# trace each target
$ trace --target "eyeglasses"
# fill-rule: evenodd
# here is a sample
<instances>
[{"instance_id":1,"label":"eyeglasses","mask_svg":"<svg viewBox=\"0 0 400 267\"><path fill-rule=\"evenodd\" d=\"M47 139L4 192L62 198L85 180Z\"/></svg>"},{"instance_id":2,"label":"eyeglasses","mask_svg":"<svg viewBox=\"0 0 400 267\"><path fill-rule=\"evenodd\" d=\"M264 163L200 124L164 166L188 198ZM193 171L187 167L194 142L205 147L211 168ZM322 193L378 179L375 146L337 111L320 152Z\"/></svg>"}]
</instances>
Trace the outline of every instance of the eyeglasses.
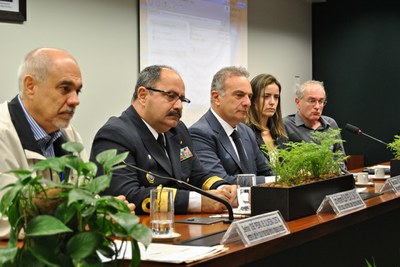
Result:
<instances>
[{"instance_id":1,"label":"eyeglasses","mask_svg":"<svg viewBox=\"0 0 400 267\"><path fill-rule=\"evenodd\" d=\"M167 91L154 88L147 87L146 89L151 91L164 93L167 97L168 101L173 102L175 103L178 99L181 100L182 103L187 103L187 104L191 103L191 101L183 96L179 96L176 92L172 91Z\"/></svg>"},{"instance_id":2,"label":"eyeglasses","mask_svg":"<svg viewBox=\"0 0 400 267\"><path fill-rule=\"evenodd\" d=\"M307 102L307 103L313 106L314 106L318 103L321 106L326 106L327 102L327 100L325 99L321 99L319 100L311 98L311 99L304 100Z\"/></svg>"}]
</instances>

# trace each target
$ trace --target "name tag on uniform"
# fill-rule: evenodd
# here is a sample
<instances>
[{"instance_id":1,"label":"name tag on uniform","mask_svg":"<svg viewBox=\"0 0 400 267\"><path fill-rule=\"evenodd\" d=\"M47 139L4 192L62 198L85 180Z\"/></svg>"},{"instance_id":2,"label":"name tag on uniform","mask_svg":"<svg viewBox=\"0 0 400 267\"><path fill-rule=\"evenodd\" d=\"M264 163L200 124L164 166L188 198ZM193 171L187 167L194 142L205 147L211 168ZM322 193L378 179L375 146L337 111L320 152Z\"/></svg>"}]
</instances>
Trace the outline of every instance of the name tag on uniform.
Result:
<instances>
[{"instance_id":1,"label":"name tag on uniform","mask_svg":"<svg viewBox=\"0 0 400 267\"><path fill-rule=\"evenodd\" d=\"M192 157L193 157L193 155L189 148L187 146L185 147L180 149L180 161L183 161L188 159Z\"/></svg>"}]
</instances>

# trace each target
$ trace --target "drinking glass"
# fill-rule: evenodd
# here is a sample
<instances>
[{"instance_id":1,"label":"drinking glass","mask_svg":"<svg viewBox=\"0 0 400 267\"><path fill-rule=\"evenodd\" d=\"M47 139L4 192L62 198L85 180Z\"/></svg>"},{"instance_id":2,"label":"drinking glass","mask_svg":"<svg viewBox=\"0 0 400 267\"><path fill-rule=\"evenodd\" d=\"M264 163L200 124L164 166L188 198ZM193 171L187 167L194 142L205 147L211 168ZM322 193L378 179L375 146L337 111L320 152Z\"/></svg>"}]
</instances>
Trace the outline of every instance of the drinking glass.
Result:
<instances>
[{"instance_id":1,"label":"drinking glass","mask_svg":"<svg viewBox=\"0 0 400 267\"><path fill-rule=\"evenodd\" d=\"M151 228L153 232L153 236L157 237L161 237L170 235L174 233L174 205L173 190L171 189L158 188L150 190L150 222Z\"/></svg>"},{"instance_id":2,"label":"drinking glass","mask_svg":"<svg viewBox=\"0 0 400 267\"><path fill-rule=\"evenodd\" d=\"M253 174L238 174L240 175L236 175L237 194L238 202L238 211L242 213L250 213L250 200L251 186L254 186L256 183L256 176Z\"/></svg>"}]
</instances>

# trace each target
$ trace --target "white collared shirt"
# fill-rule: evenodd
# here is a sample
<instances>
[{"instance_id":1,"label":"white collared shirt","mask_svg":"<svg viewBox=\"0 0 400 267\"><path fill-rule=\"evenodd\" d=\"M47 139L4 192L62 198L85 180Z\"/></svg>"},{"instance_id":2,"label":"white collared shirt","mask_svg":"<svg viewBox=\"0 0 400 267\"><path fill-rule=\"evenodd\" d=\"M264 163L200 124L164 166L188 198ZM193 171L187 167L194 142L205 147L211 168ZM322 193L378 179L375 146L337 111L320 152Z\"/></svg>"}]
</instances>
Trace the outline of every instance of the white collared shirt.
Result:
<instances>
[{"instance_id":1,"label":"white collared shirt","mask_svg":"<svg viewBox=\"0 0 400 267\"><path fill-rule=\"evenodd\" d=\"M236 145L234 142L232 137L231 136L231 135L235 129L236 130L238 129L234 128L225 121L211 108L211 111L217 119L228 136L231 143L234 149L236 154L238 157L239 159L239 155L237 150Z\"/></svg>"}]
</instances>

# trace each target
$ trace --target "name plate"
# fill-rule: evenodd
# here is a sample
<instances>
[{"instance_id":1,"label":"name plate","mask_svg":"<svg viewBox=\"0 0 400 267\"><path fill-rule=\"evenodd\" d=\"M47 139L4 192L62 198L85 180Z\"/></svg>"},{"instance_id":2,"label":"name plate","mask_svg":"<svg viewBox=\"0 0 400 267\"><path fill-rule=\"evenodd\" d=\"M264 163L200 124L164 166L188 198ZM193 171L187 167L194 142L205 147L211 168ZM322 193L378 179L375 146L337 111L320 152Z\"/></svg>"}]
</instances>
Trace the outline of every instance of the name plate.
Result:
<instances>
[{"instance_id":1,"label":"name plate","mask_svg":"<svg viewBox=\"0 0 400 267\"><path fill-rule=\"evenodd\" d=\"M266 213L245 219L233 222L224 235L220 243L225 244L240 241L247 247L271 240L290 233L290 231L288 228L279 211L275 211Z\"/></svg>"},{"instance_id":2,"label":"name plate","mask_svg":"<svg viewBox=\"0 0 400 267\"><path fill-rule=\"evenodd\" d=\"M341 214L357 209L365 208L366 207L365 203L355 188L351 190L345 191L330 195L325 196L317 211L317 213L328 210L333 209L336 214Z\"/></svg>"},{"instance_id":3,"label":"name plate","mask_svg":"<svg viewBox=\"0 0 400 267\"><path fill-rule=\"evenodd\" d=\"M391 177L386 180L384 185L383 185L379 191L381 193L387 192L391 190L392 190L397 194L399 194L400 192L400 175L392 177Z\"/></svg>"}]
</instances>

